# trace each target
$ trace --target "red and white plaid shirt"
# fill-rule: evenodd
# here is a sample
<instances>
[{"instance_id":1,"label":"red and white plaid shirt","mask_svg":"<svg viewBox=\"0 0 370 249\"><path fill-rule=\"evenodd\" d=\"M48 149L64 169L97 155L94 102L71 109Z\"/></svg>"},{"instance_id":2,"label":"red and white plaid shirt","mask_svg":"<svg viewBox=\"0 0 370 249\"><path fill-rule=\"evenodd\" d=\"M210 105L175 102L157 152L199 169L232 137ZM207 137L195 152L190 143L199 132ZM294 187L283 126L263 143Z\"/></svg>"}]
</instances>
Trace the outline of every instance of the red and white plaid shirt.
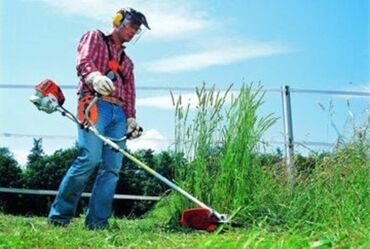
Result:
<instances>
[{"instance_id":1,"label":"red and white plaid shirt","mask_svg":"<svg viewBox=\"0 0 370 249\"><path fill-rule=\"evenodd\" d=\"M85 83L84 79L90 72L98 71L104 75L109 70L108 63L109 58L107 46L101 33L97 30L92 30L83 35L79 43L77 50L77 73L80 78L80 81L78 87L78 93L84 92L89 90L93 90L92 86ZM119 67L125 79L123 83L121 78L117 73L117 80L113 82L116 90L112 93L109 96L121 99L123 103L123 108L127 118L136 116L135 103L135 87L133 70L134 66L132 60L126 55ZM119 61L121 53L123 53L123 47L117 48L111 38L109 39L109 43L111 54L111 58Z\"/></svg>"}]
</instances>

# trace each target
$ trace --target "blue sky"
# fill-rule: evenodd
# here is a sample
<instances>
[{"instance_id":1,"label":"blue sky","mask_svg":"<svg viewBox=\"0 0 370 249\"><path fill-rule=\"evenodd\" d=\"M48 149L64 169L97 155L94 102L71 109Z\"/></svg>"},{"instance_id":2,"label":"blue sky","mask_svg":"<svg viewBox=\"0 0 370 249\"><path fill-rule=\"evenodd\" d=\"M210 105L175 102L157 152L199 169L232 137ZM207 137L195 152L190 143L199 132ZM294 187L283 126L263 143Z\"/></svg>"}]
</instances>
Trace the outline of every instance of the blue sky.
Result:
<instances>
[{"instance_id":1,"label":"blue sky","mask_svg":"<svg viewBox=\"0 0 370 249\"><path fill-rule=\"evenodd\" d=\"M99 0L83 1L61 0L0 1L1 20L0 39L0 84L23 84L33 86L45 78L51 78L62 85L75 85L78 80L75 71L76 46L81 35L90 29L110 30L112 16L120 7L134 7L146 15L152 30L144 33L137 43L127 45L127 52L135 63L136 83L138 87L152 86L165 87L191 87L200 86L202 81L220 88L226 88L233 82L235 90L244 82L261 82L267 89L280 87L286 83L293 88L325 89L329 90L370 91L369 34L369 1L332 0L326 1L258 0L169 1L105 1ZM297 94L292 96L294 131L297 140L332 142L336 134L329 121L333 118L339 129L345 129L346 121L352 113L357 121L369 116L369 98L355 98L318 95ZM50 135L68 136L72 138L43 139L47 152L73 145L76 130L73 124L57 115L48 115L36 111L27 100L33 89L0 89L0 133ZM138 119L147 132L144 139L131 144L134 148L144 146L154 148L164 148L173 137L173 109L169 106L169 91L153 91L139 90L137 94ZM23 161L32 144L32 137L9 137L0 136L0 146L7 146ZM281 116L281 101L278 93L267 93L263 113L273 112ZM268 139L282 140L282 125L281 120L268 133ZM67 100L66 107L75 111L76 97L73 89L66 89L65 93ZM319 103L328 108L332 104L332 114L320 108Z\"/></svg>"}]
</instances>

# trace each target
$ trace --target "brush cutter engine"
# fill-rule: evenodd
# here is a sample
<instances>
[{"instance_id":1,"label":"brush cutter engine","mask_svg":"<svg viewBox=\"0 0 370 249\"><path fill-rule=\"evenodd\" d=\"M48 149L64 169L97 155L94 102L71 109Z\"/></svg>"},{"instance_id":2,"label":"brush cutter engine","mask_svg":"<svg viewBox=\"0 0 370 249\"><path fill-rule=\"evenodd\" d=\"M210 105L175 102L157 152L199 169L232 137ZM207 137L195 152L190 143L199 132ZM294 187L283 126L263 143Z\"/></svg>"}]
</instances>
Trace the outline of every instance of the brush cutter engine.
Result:
<instances>
[{"instance_id":1,"label":"brush cutter engine","mask_svg":"<svg viewBox=\"0 0 370 249\"><path fill-rule=\"evenodd\" d=\"M35 93L30 97L30 101L40 110L50 114L54 112L58 109L57 108L62 106L65 100L64 96L60 88L56 83L49 79L46 79L36 86L35 87Z\"/></svg>"}]
</instances>

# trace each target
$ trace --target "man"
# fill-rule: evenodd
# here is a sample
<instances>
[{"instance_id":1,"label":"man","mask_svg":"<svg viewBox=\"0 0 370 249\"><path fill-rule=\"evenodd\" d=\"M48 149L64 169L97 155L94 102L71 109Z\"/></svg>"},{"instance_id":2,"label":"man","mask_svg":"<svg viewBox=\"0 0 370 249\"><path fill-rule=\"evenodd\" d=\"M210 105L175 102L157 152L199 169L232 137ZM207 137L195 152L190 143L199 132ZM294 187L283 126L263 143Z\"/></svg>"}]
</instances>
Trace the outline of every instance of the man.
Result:
<instances>
[{"instance_id":1,"label":"man","mask_svg":"<svg viewBox=\"0 0 370 249\"><path fill-rule=\"evenodd\" d=\"M83 112L96 93L100 97L96 105L92 107L89 116L100 133L113 139L118 139L124 136L135 138L140 137L142 129L135 120L135 90L133 70L133 62L125 53L123 44L132 40L138 33L142 25L149 29L145 16L141 13L132 9L120 9L113 20L113 30L107 35L98 30L92 30L83 35L78 46L77 65L77 72L80 79L78 90L79 98L78 116L81 124L87 124ZM112 150L103 144L103 142L81 125L78 130L78 139L79 155L69 168L60 185L58 193L51 207L48 219L50 224L59 225L67 225L74 215L78 201L89 177L99 165L98 173L93 188L86 217L85 224L88 229L102 229L108 227L108 219L111 215L113 198L123 157L123 155ZM122 140L118 144L123 147L126 140Z\"/></svg>"}]
</instances>

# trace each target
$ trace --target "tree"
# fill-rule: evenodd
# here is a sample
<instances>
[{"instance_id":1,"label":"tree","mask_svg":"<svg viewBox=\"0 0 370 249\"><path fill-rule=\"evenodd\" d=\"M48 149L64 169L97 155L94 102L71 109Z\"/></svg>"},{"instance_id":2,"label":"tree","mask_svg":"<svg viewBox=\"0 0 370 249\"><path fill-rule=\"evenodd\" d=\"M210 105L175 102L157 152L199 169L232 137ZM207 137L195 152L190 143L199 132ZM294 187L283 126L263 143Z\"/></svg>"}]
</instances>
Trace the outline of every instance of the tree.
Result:
<instances>
[{"instance_id":1,"label":"tree","mask_svg":"<svg viewBox=\"0 0 370 249\"><path fill-rule=\"evenodd\" d=\"M19 187L22 171L17 162L14 158L13 154L6 148L2 147L0 150L0 187L7 187L5 188L14 187ZM0 210L7 212L16 212L19 203L18 198L15 194L9 193L0 193Z\"/></svg>"},{"instance_id":2,"label":"tree","mask_svg":"<svg viewBox=\"0 0 370 249\"><path fill-rule=\"evenodd\" d=\"M42 140L41 138L39 139L33 139L33 146L27 158L28 160L26 165L26 169L23 176L22 181L24 187L29 188L33 188L37 187L32 184L34 182L39 182L40 179L38 179L34 176L43 168L44 164L43 160L45 155L44 151L42 147Z\"/></svg>"},{"instance_id":3,"label":"tree","mask_svg":"<svg viewBox=\"0 0 370 249\"><path fill-rule=\"evenodd\" d=\"M62 179L68 168L77 155L77 148L72 148L64 150L58 150L49 156L44 154L40 140L34 140L34 145L28 158L27 167L23 175L23 187L29 189L36 189L57 190ZM50 196L28 195L23 197L22 210L28 214L45 215L47 214L50 205L54 198L55 197Z\"/></svg>"},{"instance_id":4,"label":"tree","mask_svg":"<svg viewBox=\"0 0 370 249\"><path fill-rule=\"evenodd\" d=\"M31 164L41 159L45 154L42 147L42 138L38 139L33 139L33 149L32 147L31 152L28 156L28 164Z\"/></svg>"},{"instance_id":5,"label":"tree","mask_svg":"<svg viewBox=\"0 0 370 249\"><path fill-rule=\"evenodd\" d=\"M28 164L25 174L25 182L27 188L35 188L42 189L57 190L62 179L71 164L76 157L78 152L78 148L71 148L63 150L61 149L56 151L51 155L41 157L31 163Z\"/></svg>"},{"instance_id":6,"label":"tree","mask_svg":"<svg viewBox=\"0 0 370 249\"><path fill-rule=\"evenodd\" d=\"M17 162L14 158L14 155L10 152L8 148L2 147L0 149L0 186L3 187L17 187L20 181L22 171Z\"/></svg>"}]
</instances>

